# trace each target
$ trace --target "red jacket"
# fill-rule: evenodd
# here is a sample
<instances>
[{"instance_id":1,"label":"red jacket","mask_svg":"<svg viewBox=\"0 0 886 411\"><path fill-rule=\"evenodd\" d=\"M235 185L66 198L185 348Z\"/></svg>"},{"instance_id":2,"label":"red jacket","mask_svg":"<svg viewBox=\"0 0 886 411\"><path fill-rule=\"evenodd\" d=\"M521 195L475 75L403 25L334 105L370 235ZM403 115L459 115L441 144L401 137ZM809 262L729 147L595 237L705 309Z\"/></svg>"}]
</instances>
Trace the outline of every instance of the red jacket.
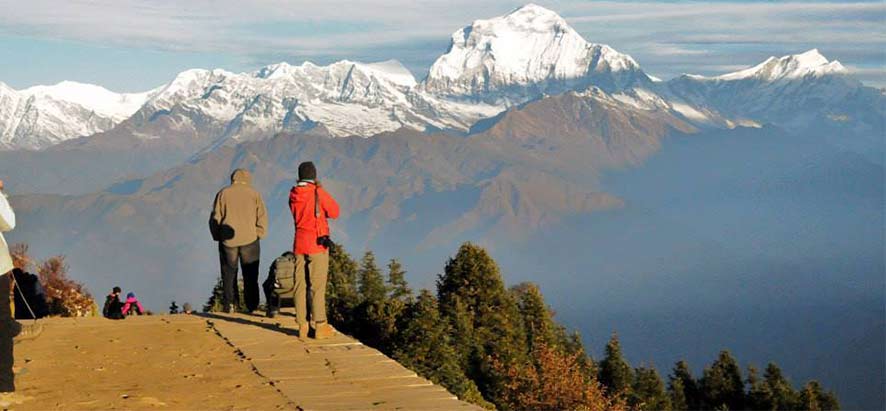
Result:
<instances>
[{"instance_id":1,"label":"red jacket","mask_svg":"<svg viewBox=\"0 0 886 411\"><path fill-rule=\"evenodd\" d=\"M340 212L338 204L327 191L311 182L301 181L291 190L289 203L295 225L295 232L293 250L294 254L315 254L327 251L325 247L316 243L318 237L330 234L327 218L337 219ZM319 206L320 210L319 217L315 217L315 192L319 197Z\"/></svg>"}]
</instances>

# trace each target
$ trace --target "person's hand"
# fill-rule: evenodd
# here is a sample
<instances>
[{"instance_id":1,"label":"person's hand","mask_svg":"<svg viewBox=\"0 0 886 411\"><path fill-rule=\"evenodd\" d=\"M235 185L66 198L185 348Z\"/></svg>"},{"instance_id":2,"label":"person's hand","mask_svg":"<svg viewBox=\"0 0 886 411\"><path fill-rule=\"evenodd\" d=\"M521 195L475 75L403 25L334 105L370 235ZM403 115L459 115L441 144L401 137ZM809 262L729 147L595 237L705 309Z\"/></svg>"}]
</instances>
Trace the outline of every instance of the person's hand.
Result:
<instances>
[{"instance_id":1,"label":"person's hand","mask_svg":"<svg viewBox=\"0 0 886 411\"><path fill-rule=\"evenodd\" d=\"M0 179L0 191L2 191L4 187L4 183L2 179Z\"/></svg>"}]
</instances>

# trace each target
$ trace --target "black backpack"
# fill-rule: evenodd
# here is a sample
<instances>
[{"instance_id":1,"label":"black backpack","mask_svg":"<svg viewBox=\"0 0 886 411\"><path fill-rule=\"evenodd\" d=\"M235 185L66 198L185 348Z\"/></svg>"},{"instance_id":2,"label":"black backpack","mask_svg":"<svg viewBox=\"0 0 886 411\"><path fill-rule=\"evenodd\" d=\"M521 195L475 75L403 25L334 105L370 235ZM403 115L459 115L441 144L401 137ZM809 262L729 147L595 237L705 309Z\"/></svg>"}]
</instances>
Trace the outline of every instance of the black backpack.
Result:
<instances>
[{"instance_id":1,"label":"black backpack","mask_svg":"<svg viewBox=\"0 0 886 411\"><path fill-rule=\"evenodd\" d=\"M27 273L20 270L14 270L13 274L18 290L14 293L15 319L33 319L45 317L49 312L44 290L39 281L39 277L33 274Z\"/></svg>"}]
</instances>

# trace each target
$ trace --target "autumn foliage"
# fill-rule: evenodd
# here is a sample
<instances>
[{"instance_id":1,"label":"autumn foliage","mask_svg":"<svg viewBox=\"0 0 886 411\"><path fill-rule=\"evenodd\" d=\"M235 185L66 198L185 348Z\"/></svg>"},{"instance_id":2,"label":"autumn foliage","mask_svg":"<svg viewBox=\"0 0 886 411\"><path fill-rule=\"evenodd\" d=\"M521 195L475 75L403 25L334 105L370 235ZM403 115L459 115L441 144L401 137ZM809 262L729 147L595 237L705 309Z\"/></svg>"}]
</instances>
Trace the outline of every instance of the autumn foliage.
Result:
<instances>
[{"instance_id":1,"label":"autumn foliage","mask_svg":"<svg viewBox=\"0 0 886 411\"><path fill-rule=\"evenodd\" d=\"M90 292L81 284L68 277L69 268L64 256L56 256L37 263L30 257L28 244L16 244L9 249L15 267L27 272L35 264L40 281L45 293L50 315L56 315L64 317L79 317L95 315L97 308Z\"/></svg>"},{"instance_id":2,"label":"autumn foliage","mask_svg":"<svg viewBox=\"0 0 886 411\"><path fill-rule=\"evenodd\" d=\"M532 411L563 410L590 411L624 411L628 409L623 399L617 396L606 396L604 387L592 376L583 371L580 353L567 353L550 347L543 342L537 342L531 355L533 361L525 364L508 366L500 362L495 362L496 371L506 376L503 400L506 409Z\"/></svg>"}]
</instances>

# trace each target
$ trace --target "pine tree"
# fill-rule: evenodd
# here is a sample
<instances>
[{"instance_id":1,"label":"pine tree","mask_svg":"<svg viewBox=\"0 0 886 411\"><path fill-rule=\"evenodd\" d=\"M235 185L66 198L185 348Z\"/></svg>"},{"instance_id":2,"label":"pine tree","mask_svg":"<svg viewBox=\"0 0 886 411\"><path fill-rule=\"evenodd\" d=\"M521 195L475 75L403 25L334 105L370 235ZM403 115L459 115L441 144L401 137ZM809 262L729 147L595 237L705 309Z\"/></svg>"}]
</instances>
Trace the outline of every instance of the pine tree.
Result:
<instances>
[{"instance_id":1,"label":"pine tree","mask_svg":"<svg viewBox=\"0 0 886 411\"><path fill-rule=\"evenodd\" d=\"M362 302L367 302L373 304L379 304L384 302L386 298L386 291L383 278L381 272L376 264L374 255L371 251L367 251L362 258L358 274L360 295Z\"/></svg>"},{"instance_id":2,"label":"pine tree","mask_svg":"<svg viewBox=\"0 0 886 411\"><path fill-rule=\"evenodd\" d=\"M221 276L217 280L217 281L212 290L212 292L207 302L203 307L203 312L223 312L224 288Z\"/></svg>"},{"instance_id":3,"label":"pine tree","mask_svg":"<svg viewBox=\"0 0 886 411\"><path fill-rule=\"evenodd\" d=\"M756 367L750 366L748 369L748 378L747 380L748 392L746 400L746 408L753 410L776 410L773 403L771 393L763 380L760 379Z\"/></svg>"},{"instance_id":4,"label":"pine tree","mask_svg":"<svg viewBox=\"0 0 886 411\"><path fill-rule=\"evenodd\" d=\"M613 395L626 395L630 393L631 386L633 378L631 367L624 358L622 353L617 335L613 334L608 342L604 359L600 363L600 374L599 379L602 384L607 387L609 393Z\"/></svg>"},{"instance_id":5,"label":"pine tree","mask_svg":"<svg viewBox=\"0 0 886 411\"><path fill-rule=\"evenodd\" d=\"M671 394L674 409L677 410L683 409L688 410L699 410L701 405L701 396L697 382L693 376L686 361L682 360L676 363L669 380L669 390ZM685 408L678 408L677 401L682 398L685 403ZM677 390L682 389L682 392Z\"/></svg>"},{"instance_id":6,"label":"pine tree","mask_svg":"<svg viewBox=\"0 0 886 411\"><path fill-rule=\"evenodd\" d=\"M629 400L629 404L639 410L662 411L671 409L670 400L665 391L664 383L658 373L654 368L639 367L634 370L634 379Z\"/></svg>"},{"instance_id":7,"label":"pine tree","mask_svg":"<svg viewBox=\"0 0 886 411\"><path fill-rule=\"evenodd\" d=\"M705 369L701 382L705 406L711 409L718 409L741 410L744 405L744 382L741 376L741 370L736 360L729 352L724 350L719 355L717 360L709 367Z\"/></svg>"},{"instance_id":8,"label":"pine tree","mask_svg":"<svg viewBox=\"0 0 886 411\"><path fill-rule=\"evenodd\" d=\"M799 408L803 410L814 411L839 410L839 405L835 395L831 392L825 393L819 382L813 380L808 382L804 387L799 396Z\"/></svg>"},{"instance_id":9,"label":"pine tree","mask_svg":"<svg viewBox=\"0 0 886 411\"><path fill-rule=\"evenodd\" d=\"M387 294L382 273L376 264L374 255L371 251L367 251L362 258L358 272L360 302L354 315L355 323L354 332L361 341L368 345L384 351L389 347L385 347L389 342L389 329L394 327L386 319Z\"/></svg>"},{"instance_id":10,"label":"pine tree","mask_svg":"<svg viewBox=\"0 0 886 411\"><path fill-rule=\"evenodd\" d=\"M668 386L668 393L671 404L671 409L678 411L687 411L690 409L688 403L685 393L685 388L681 379L670 379Z\"/></svg>"},{"instance_id":11,"label":"pine tree","mask_svg":"<svg viewBox=\"0 0 886 411\"><path fill-rule=\"evenodd\" d=\"M493 360L511 366L524 364L528 357L525 334L522 325L521 317L514 298L506 289L497 265L484 248L465 242L455 256L449 260L437 284L441 312L459 334L462 330L467 333L456 340L456 349L463 350L460 354L466 374L475 381L483 394L500 407L505 377L495 371Z\"/></svg>"},{"instance_id":12,"label":"pine tree","mask_svg":"<svg viewBox=\"0 0 886 411\"><path fill-rule=\"evenodd\" d=\"M474 382L466 377L459 364L458 357L450 341L452 330L449 324L440 315L436 298L427 290L422 290L415 302L411 304L398 324L399 332L394 346L393 357L406 366L432 381L445 387L462 399L488 408L489 405L483 398Z\"/></svg>"},{"instance_id":13,"label":"pine tree","mask_svg":"<svg viewBox=\"0 0 886 411\"><path fill-rule=\"evenodd\" d=\"M764 373L764 389L768 396L767 409L779 411L796 410L800 406L799 399L799 395L794 389L791 383L784 377L780 368L774 363L769 363Z\"/></svg>"},{"instance_id":14,"label":"pine tree","mask_svg":"<svg viewBox=\"0 0 886 411\"><path fill-rule=\"evenodd\" d=\"M526 335L526 342L531 352L535 344L539 342L544 343L549 349L562 349L565 342L565 336L558 335L558 330L551 311L547 306L537 285L530 283L521 283L509 289L515 298Z\"/></svg>"},{"instance_id":15,"label":"pine tree","mask_svg":"<svg viewBox=\"0 0 886 411\"><path fill-rule=\"evenodd\" d=\"M406 273L401 264L397 259L391 259L388 265L388 274L387 289L388 295L391 300L396 300L408 303L412 296L412 291L409 287L405 277Z\"/></svg>"},{"instance_id":16,"label":"pine tree","mask_svg":"<svg viewBox=\"0 0 886 411\"><path fill-rule=\"evenodd\" d=\"M327 310L329 321L340 330L347 333L354 333L355 310L359 303L359 297L357 285L357 279L358 265L340 245L334 243L329 251L330 258L327 291Z\"/></svg>"}]
</instances>

